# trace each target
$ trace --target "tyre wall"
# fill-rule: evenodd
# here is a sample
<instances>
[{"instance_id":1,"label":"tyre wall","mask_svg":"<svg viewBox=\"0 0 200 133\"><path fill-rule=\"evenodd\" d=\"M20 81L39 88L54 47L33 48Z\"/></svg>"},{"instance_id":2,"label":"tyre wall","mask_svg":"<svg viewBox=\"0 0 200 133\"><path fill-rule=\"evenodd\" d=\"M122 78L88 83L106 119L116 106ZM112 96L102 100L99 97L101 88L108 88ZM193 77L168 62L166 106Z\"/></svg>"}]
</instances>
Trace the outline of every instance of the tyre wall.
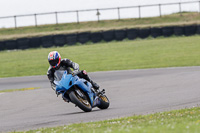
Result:
<instances>
[{"instance_id":1,"label":"tyre wall","mask_svg":"<svg viewBox=\"0 0 200 133\"><path fill-rule=\"evenodd\" d=\"M30 45L30 40L26 38L20 38L22 39L17 39L18 50L19 49L26 49L30 48L29 43Z\"/></svg>"},{"instance_id":2,"label":"tyre wall","mask_svg":"<svg viewBox=\"0 0 200 133\"><path fill-rule=\"evenodd\" d=\"M102 41L103 40L107 42L113 41L114 40L121 41L125 39L133 40L137 38L142 38L142 39L146 38L150 36L154 38L161 36L168 37L174 35L179 36L186 35L184 36L189 36L197 34L200 34L200 25L187 25L183 26L171 26L161 27L141 28L142 29L134 28L127 29L113 30L103 31L93 32L89 32L75 33L67 34L51 35L39 37L25 38L20 38L13 40L4 40L0 41L0 50L9 50L20 49L37 48L42 47L46 48L54 46L75 45L73 44L79 43L84 44L90 41L94 43L97 43Z\"/></svg>"},{"instance_id":3,"label":"tyre wall","mask_svg":"<svg viewBox=\"0 0 200 133\"><path fill-rule=\"evenodd\" d=\"M127 37L129 40L133 40L137 38L139 34L139 30L137 29L127 29L126 31L127 33Z\"/></svg>"},{"instance_id":4,"label":"tyre wall","mask_svg":"<svg viewBox=\"0 0 200 133\"><path fill-rule=\"evenodd\" d=\"M114 40L115 40L114 31L115 30L111 30L107 31L102 31L103 40L107 42Z\"/></svg>"},{"instance_id":5,"label":"tyre wall","mask_svg":"<svg viewBox=\"0 0 200 133\"><path fill-rule=\"evenodd\" d=\"M174 33L174 27L163 27L162 29L162 33L164 37L168 37L173 35Z\"/></svg>"},{"instance_id":6,"label":"tyre wall","mask_svg":"<svg viewBox=\"0 0 200 133\"><path fill-rule=\"evenodd\" d=\"M126 30L115 30L114 33L115 37L114 35L115 39L115 40L120 41L121 41L127 37L127 35Z\"/></svg>"},{"instance_id":7,"label":"tyre wall","mask_svg":"<svg viewBox=\"0 0 200 133\"><path fill-rule=\"evenodd\" d=\"M70 34L66 36L66 43L69 45L73 45L77 43L77 34Z\"/></svg>"},{"instance_id":8,"label":"tyre wall","mask_svg":"<svg viewBox=\"0 0 200 133\"><path fill-rule=\"evenodd\" d=\"M29 39L30 45L29 43L30 48L37 48L41 46L41 37L35 37L31 38L26 38Z\"/></svg>"},{"instance_id":9,"label":"tyre wall","mask_svg":"<svg viewBox=\"0 0 200 133\"><path fill-rule=\"evenodd\" d=\"M1 41L0 42L0 51L5 50L5 42Z\"/></svg>"},{"instance_id":10,"label":"tyre wall","mask_svg":"<svg viewBox=\"0 0 200 133\"><path fill-rule=\"evenodd\" d=\"M11 50L18 49L17 42L18 41L13 40L9 40L5 42L5 49Z\"/></svg>"},{"instance_id":11,"label":"tyre wall","mask_svg":"<svg viewBox=\"0 0 200 133\"><path fill-rule=\"evenodd\" d=\"M200 25L197 25L197 34L200 34Z\"/></svg>"},{"instance_id":12,"label":"tyre wall","mask_svg":"<svg viewBox=\"0 0 200 133\"><path fill-rule=\"evenodd\" d=\"M182 26L178 26L174 27L174 35L179 36L185 35L184 34L184 27Z\"/></svg>"},{"instance_id":13,"label":"tyre wall","mask_svg":"<svg viewBox=\"0 0 200 133\"><path fill-rule=\"evenodd\" d=\"M190 36L196 34L197 30L197 26L195 25L191 25L193 26L185 26L184 29L185 36Z\"/></svg>"},{"instance_id":14,"label":"tyre wall","mask_svg":"<svg viewBox=\"0 0 200 133\"><path fill-rule=\"evenodd\" d=\"M164 35L162 33L162 29L157 27L153 28L155 27L151 28L151 36L154 38Z\"/></svg>"},{"instance_id":15,"label":"tyre wall","mask_svg":"<svg viewBox=\"0 0 200 133\"><path fill-rule=\"evenodd\" d=\"M66 36L64 35L55 35L53 38L53 39L55 46L62 46L67 43Z\"/></svg>"},{"instance_id":16,"label":"tyre wall","mask_svg":"<svg viewBox=\"0 0 200 133\"><path fill-rule=\"evenodd\" d=\"M90 32L85 32L77 34L77 41L82 44L84 44L88 42L89 40L90 42Z\"/></svg>"},{"instance_id":17,"label":"tyre wall","mask_svg":"<svg viewBox=\"0 0 200 133\"><path fill-rule=\"evenodd\" d=\"M54 42L53 37L52 35L48 36L41 37L41 43L42 47L46 48L54 46Z\"/></svg>"},{"instance_id":18,"label":"tyre wall","mask_svg":"<svg viewBox=\"0 0 200 133\"><path fill-rule=\"evenodd\" d=\"M150 32L151 32L150 28L145 28L143 29L139 29L139 37L143 39L146 38L150 36Z\"/></svg>"},{"instance_id":19,"label":"tyre wall","mask_svg":"<svg viewBox=\"0 0 200 133\"><path fill-rule=\"evenodd\" d=\"M90 38L91 36L91 40L93 43L97 43L101 41L102 41L103 37L101 32L94 32L89 35L91 35Z\"/></svg>"}]
</instances>

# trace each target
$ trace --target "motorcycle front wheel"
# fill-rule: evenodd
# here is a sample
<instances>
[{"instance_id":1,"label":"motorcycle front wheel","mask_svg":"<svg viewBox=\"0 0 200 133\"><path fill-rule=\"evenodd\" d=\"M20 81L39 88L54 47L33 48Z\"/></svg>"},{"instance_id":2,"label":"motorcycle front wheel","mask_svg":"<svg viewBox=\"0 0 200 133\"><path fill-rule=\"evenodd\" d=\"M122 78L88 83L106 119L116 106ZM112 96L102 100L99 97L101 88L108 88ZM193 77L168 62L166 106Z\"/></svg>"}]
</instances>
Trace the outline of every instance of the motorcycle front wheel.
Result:
<instances>
[{"instance_id":1,"label":"motorcycle front wheel","mask_svg":"<svg viewBox=\"0 0 200 133\"><path fill-rule=\"evenodd\" d=\"M108 108L110 104L109 100L106 95L100 95L99 97L100 103L97 107L101 109L107 109Z\"/></svg>"},{"instance_id":2,"label":"motorcycle front wheel","mask_svg":"<svg viewBox=\"0 0 200 133\"><path fill-rule=\"evenodd\" d=\"M70 98L72 102L76 105L81 109L86 112L90 112L92 109L92 108L91 104L90 104L88 99L86 95L82 92L79 90L74 90L76 91L71 91L69 95Z\"/></svg>"}]
</instances>

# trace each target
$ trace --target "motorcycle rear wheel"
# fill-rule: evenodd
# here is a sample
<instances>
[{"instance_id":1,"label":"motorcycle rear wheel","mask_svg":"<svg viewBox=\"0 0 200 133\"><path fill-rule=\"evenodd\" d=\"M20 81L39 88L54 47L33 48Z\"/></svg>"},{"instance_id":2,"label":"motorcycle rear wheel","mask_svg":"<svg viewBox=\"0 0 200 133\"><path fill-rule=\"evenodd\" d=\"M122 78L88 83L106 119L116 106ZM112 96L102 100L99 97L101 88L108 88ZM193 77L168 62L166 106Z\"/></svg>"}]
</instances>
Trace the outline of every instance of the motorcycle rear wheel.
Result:
<instances>
[{"instance_id":1,"label":"motorcycle rear wheel","mask_svg":"<svg viewBox=\"0 0 200 133\"><path fill-rule=\"evenodd\" d=\"M76 105L81 109L86 112L90 112L92 109L91 103L90 105L88 98L87 100L87 96L84 94L84 93L79 90L78 90L86 99L82 98L76 91L71 91L69 95L70 98L72 102Z\"/></svg>"}]
</instances>

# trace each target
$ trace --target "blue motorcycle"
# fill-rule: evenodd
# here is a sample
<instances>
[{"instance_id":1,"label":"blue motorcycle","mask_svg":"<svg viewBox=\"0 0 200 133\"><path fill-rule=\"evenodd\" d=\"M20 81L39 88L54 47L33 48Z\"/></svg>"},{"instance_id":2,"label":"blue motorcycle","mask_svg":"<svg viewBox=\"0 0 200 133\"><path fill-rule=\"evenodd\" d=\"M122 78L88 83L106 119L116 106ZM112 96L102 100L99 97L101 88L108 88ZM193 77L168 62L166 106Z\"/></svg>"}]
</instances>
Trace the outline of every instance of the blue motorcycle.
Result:
<instances>
[{"instance_id":1,"label":"blue motorcycle","mask_svg":"<svg viewBox=\"0 0 200 133\"><path fill-rule=\"evenodd\" d=\"M68 102L72 102L73 103L81 109L86 112L89 112L93 109L91 108L97 107L101 109L106 109L108 108L110 103L109 100L105 94L105 90L104 89L100 92L96 92L93 88L90 82L89 82L84 79L78 77L75 73L71 74L66 71L61 71L59 70L55 72L55 79L54 83L56 84L56 93L59 94L57 95L62 94L63 101L64 100Z\"/></svg>"}]
</instances>

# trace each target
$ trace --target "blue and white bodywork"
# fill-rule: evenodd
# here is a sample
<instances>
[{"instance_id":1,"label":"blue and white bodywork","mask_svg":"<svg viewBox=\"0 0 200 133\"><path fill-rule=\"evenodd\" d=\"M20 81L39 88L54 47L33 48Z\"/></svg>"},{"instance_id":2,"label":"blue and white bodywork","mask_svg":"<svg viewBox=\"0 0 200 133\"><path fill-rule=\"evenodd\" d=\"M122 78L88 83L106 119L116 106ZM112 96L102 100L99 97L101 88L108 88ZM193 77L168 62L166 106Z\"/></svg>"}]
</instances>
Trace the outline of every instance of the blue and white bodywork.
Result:
<instances>
[{"instance_id":1,"label":"blue and white bodywork","mask_svg":"<svg viewBox=\"0 0 200 133\"><path fill-rule=\"evenodd\" d=\"M98 106L98 104L100 104L99 98L96 94L93 88L92 87L91 83L87 81L84 79L80 78L76 75L73 75L66 72L68 71L61 71L59 70L55 72L55 77L56 77L54 82L56 85L56 93L58 94L62 94L63 99L69 102L71 102L75 104L75 100L74 102L73 99L70 95L71 92L75 92L76 96L81 101L80 99L82 99L82 103L89 106L90 103L91 107L92 108ZM79 105L76 104L78 107Z\"/></svg>"}]
</instances>

